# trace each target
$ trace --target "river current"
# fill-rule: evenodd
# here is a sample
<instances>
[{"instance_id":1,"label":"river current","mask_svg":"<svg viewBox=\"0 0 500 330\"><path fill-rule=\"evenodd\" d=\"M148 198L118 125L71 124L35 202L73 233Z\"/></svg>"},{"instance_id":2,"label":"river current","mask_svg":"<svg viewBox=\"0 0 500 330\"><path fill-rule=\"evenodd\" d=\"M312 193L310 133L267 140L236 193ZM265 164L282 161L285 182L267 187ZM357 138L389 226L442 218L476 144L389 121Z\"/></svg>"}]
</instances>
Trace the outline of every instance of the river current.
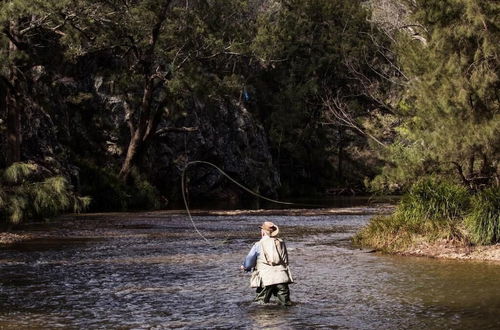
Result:
<instances>
[{"instance_id":1,"label":"river current","mask_svg":"<svg viewBox=\"0 0 500 330\"><path fill-rule=\"evenodd\" d=\"M278 329L331 328L336 329L500 329L500 264L388 256L353 247L349 238L372 217L368 214L340 214L326 215L319 213L272 215L197 215L194 220L200 231L208 239L209 244L197 234L186 216L160 212L141 213L84 215L65 226L88 227L84 234L63 236L35 239L0 249L0 329L48 329L59 328L80 329L117 328L124 329L205 328ZM254 290L249 287L249 274L239 271L239 265L259 235L258 225L264 221L272 221L280 225L280 232L287 244L292 272L296 283L289 286L294 306L258 305L252 302Z\"/></svg>"}]
</instances>

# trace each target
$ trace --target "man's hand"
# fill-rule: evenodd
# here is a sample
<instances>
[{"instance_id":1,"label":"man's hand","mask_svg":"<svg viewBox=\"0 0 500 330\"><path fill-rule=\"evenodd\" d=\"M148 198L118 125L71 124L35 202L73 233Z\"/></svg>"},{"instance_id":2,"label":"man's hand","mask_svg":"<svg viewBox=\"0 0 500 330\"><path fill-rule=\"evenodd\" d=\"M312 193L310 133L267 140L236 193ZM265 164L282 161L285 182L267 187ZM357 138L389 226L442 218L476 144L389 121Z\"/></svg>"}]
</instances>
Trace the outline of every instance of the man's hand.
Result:
<instances>
[{"instance_id":1,"label":"man's hand","mask_svg":"<svg viewBox=\"0 0 500 330\"><path fill-rule=\"evenodd\" d=\"M241 265L240 268L241 271L244 271L245 269L243 265Z\"/></svg>"}]
</instances>

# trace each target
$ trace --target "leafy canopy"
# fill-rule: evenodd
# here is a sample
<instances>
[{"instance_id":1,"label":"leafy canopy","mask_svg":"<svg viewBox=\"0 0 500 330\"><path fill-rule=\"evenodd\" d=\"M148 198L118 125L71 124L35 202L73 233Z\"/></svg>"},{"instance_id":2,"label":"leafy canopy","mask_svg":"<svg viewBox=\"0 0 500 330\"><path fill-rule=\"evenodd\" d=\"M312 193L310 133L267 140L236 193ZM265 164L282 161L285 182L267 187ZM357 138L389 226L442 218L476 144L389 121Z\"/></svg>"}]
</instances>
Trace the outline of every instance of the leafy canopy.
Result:
<instances>
[{"instance_id":1,"label":"leafy canopy","mask_svg":"<svg viewBox=\"0 0 500 330\"><path fill-rule=\"evenodd\" d=\"M500 152L500 101L498 94L500 83L499 71L500 27L498 19L500 12L500 4L494 1L446 0L427 0L418 2L414 19L426 28L428 34L426 44L404 35L400 35L398 51L400 63L410 80L405 94L399 105L398 114L402 119L402 124L396 129L398 135L394 144L385 152L385 158L388 163L381 176L376 179L374 186L387 187L395 183L407 186L418 177L433 173L456 180L473 189L493 183L498 175L498 164Z\"/></svg>"}]
</instances>

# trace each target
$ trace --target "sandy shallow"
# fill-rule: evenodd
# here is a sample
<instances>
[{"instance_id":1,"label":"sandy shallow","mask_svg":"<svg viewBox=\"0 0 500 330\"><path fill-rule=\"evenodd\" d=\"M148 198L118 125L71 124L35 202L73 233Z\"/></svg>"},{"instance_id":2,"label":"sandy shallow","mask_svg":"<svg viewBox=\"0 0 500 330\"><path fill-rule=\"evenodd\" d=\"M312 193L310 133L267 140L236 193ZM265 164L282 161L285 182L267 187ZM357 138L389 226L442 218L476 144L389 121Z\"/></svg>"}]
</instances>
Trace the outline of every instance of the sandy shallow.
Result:
<instances>
[{"instance_id":1,"label":"sandy shallow","mask_svg":"<svg viewBox=\"0 0 500 330\"><path fill-rule=\"evenodd\" d=\"M437 240L439 241L428 243L430 242L422 242L407 250L398 252L396 254L406 255L450 259L487 261L500 262L500 244L485 246L473 246L450 240Z\"/></svg>"},{"instance_id":2,"label":"sandy shallow","mask_svg":"<svg viewBox=\"0 0 500 330\"><path fill-rule=\"evenodd\" d=\"M123 235L123 229L132 218L159 218L175 216L185 216L186 212L182 210L163 210L161 211L139 212L120 212L98 213L67 214L47 223L22 224L9 231L0 232L0 245L6 245L13 244L29 240L51 238L85 238L108 237ZM309 216L332 215L369 215L388 214L394 211L394 206L390 204L379 204L381 205L366 207L331 208L311 209L268 209L246 210L191 210L192 216L220 216L224 217L239 216Z\"/></svg>"}]
</instances>

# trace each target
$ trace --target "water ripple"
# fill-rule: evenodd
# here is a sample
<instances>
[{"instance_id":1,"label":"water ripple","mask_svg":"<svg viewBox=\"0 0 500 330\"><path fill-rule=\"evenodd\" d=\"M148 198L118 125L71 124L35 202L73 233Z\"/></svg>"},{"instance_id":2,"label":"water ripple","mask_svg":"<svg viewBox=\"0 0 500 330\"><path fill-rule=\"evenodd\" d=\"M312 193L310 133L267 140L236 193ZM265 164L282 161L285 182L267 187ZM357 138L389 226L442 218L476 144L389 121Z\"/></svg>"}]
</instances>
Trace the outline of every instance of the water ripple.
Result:
<instances>
[{"instance_id":1,"label":"water ripple","mask_svg":"<svg viewBox=\"0 0 500 330\"><path fill-rule=\"evenodd\" d=\"M76 239L47 239L19 244L0 251L0 328L10 329L29 328L117 328L140 329L189 328L195 329L216 328L335 329L367 329L474 328L489 329L500 328L500 293L498 283L500 269L498 265L412 258L392 257L366 253L351 246L349 237L370 218L365 215L262 216L248 215L195 217L199 229L217 245L208 245L196 236L185 217L176 215L137 215L107 219L102 228L113 231L110 235ZM294 306L288 308L272 305L263 306L252 303L253 291L248 287L249 275L238 271L239 265L258 235L256 228L264 219L278 223L288 245L293 275L297 283L290 286Z\"/></svg>"}]
</instances>

